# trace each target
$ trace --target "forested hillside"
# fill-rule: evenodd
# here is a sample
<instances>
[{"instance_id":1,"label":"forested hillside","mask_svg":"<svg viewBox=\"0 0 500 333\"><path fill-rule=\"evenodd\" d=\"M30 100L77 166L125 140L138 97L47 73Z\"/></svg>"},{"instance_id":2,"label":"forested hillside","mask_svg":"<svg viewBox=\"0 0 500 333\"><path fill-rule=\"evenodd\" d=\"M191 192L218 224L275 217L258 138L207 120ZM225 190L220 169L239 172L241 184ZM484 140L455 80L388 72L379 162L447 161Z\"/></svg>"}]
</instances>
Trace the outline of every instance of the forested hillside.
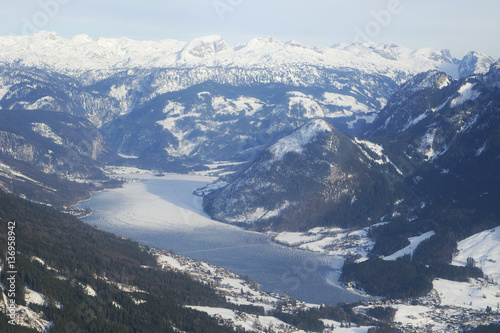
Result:
<instances>
[{"instance_id":1,"label":"forested hillside","mask_svg":"<svg viewBox=\"0 0 500 333\"><path fill-rule=\"evenodd\" d=\"M97 332L175 332L174 328L191 332L232 332L229 328L220 326L207 315L181 306L186 304L224 306L226 302L208 286L194 281L189 276L159 269L153 256L141 245L95 229L72 217L0 192L0 236L1 260L5 263L8 221L15 221L17 283L16 288L16 303L29 308L52 324L49 332ZM24 297L25 287L44 295L46 305L27 304ZM8 325L6 314L0 314L1 332L23 332L19 326ZM3 269L1 277L2 284L6 286L6 273Z\"/></svg>"}]
</instances>

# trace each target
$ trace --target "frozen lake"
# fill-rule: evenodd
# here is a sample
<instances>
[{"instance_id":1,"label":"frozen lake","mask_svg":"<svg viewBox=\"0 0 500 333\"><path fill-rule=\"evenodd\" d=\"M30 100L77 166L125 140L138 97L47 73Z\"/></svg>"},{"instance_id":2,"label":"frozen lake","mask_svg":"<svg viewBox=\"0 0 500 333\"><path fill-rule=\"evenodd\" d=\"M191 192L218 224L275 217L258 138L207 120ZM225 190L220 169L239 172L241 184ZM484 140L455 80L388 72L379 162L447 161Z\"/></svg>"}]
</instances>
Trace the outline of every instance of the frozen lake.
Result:
<instances>
[{"instance_id":1,"label":"frozen lake","mask_svg":"<svg viewBox=\"0 0 500 333\"><path fill-rule=\"evenodd\" d=\"M227 268L240 275L246 275L261 284L264 290L288 295L307 302L319 304L324 303L335 305L339 302L353 302L361 298L339 287L337 281L342 262L332 257L291 248L273 243L269 236L244 230L211 220L202 210L202 198L192 195L194 190L212 182L214 178L192 175L166 175L158 177L148 174L129 176L143 181L124 184L123 188L96 193L90 200L80 203L79 207L90 207L93 211L92 215L83 219L87 224L95 225L100 229L121 235L147 245L163 249L171 249L181 255L202 260Z\"/></svg>"}]
</instances>

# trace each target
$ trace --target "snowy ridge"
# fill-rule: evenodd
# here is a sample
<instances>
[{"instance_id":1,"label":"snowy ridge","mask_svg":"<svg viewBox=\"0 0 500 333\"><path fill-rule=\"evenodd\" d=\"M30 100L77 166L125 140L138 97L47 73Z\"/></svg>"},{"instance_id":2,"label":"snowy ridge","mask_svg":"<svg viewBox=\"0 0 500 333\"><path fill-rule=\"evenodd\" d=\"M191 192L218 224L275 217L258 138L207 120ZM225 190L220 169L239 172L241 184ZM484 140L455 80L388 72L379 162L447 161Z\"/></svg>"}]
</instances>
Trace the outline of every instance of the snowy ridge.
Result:
<instances>
[{"instance_id":1,"label":"snowy ridge","mask_svg":"<svg viewBox=\"0 0 500 333\"><path fill-rule=\"evenodd\" d=\"M453 108L461 105L470 100L474 100L478 98L480 96L480 92L474 89L475 84L473 84L469 82L467 82L458 90L459 96L454 99L450 102L450 106Z\"/></svg>"},{"instance_id":2,"label":"snowy ridge","mask_svg":"<svg viewBox=\"0 0 500 333\"><path fill-rule=\"evenodd\" d=\"M37 133L43 137L50 139L55 143L59 145L63 145L63 139L59 136L53 132L49 125L48 125L44 123L31 123L33 131Z\"/></svg>"},{"instance_id":3,"label":"snowy ridge","mask_svg":"<svg viewBox=\"0 0 500 333\"><path fill-rule=\"evenodd\" d=\"M406 247L405 248L398 251L389 256L384 257L383 259L389 261L393 261L397 259L406 255L408 255L412 256L415 250L421 242L430 238L435 235L435 231L430 231L418 236L409 238L410 243L411 244Z\"/></svg>"},{"instance_id":4,"label":"snowy ridge","mask_svg":"<svg viewBox=\"0 0 500 333\"><path fill-rule=\"evenodd\" d=\"M472 51L467 54L463 59L459 67L459 71L460 77L467 77L472 75L483 74L487 73L490 69L491 65L496 61L490 57L480 53Z\"/></svg>"},{"instance_id":5,"label":"snowy ridge","mask_svg":"<svg viewBox=\"0 0 500 333\"><path fill-rule=\"evenodd\" d=\"M268 162L273 163L276 161L282 160L285 155L291 152L301 153L305 145L315 140L320 133L332 131L332 127L326 121L317 119L301 127L289 135L281 139L275 144L268 148L268 151L272 154L273 158Z\"/></svg>"},{"instance_id":6,"label":"snowy ridge","mask_svg":"<svg viewBox=\"0 0 500 333\"><path fill-rule=\"evenodd\" d=\"M413 50L393 44L384 44L380 45L366 44L339 45L328 47L307 47L295 41L286 43L270 38L255 38L243 44L234 46L230 45L219 36L210 36L198 38L188 43L174 40L152 41L136 41L125 38L114 39L102 38L95 41L86 35L78 35L71 39L65 39L52 32L41 31L31 37L25 36L8 36L0 37L0 63L16 63L30 67L45 67L59 70L68 74L80 74L87 71L100 71L101 75L124 68L153 68L196 67L200 66L213 67L221 66L228 67L253 68L291 66L317 66L331 68L343 67L361 69L373 73L383 72L392 77L396 77L400 71L409 72L413 74L431 69L439 68L444 64L453 65L454 61L447 50L438 51L429 49Z\"/></svg>"},{"instance_id":7,"label":"snowy ridge","mask_svg":"<svg viewBox=\"0 0 500 333\"><path fill-rule=\"evenodd\" d=\"M384 148L382 146L366 140L362 140L355 138L354 142L356 143L364 155L370 160L380 165L390 163L398 173L398 174L403 175L402 171L383 153ZM373 158L367 151L367 150L373 153L380 158L378 159Z\"/></svg>"},{"instance_id":8,"label":"snowy ridge","mask_svg":"<svg viewBox=\"0 0 500 333\"><path fill-rule=\"evenodd\" d=\"M442 89L448 86L452 83L452 78L442 72L436 71L430 71L430 72L422 74L418 76L413 80L404 85L402 89L407 89L412 92L420 91L425 89L429 89L433 88Z\"/></svg>"}]
</instances>

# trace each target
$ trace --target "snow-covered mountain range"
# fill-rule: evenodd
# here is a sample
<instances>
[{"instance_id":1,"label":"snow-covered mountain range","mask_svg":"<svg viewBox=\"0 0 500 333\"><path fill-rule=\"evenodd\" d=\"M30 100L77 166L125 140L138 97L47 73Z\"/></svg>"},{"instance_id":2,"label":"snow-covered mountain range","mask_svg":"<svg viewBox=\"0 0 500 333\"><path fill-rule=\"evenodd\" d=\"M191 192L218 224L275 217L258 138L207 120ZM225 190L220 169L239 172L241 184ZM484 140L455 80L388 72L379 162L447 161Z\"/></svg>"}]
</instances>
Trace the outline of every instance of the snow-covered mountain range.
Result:
<instances>
[{"instance_id":1,"label":"snow-covered mountain range","mask_svg":"<svg viewBox=\"0 0 500 333\"><path fill-rule=\"evenodd\" d=\"M62 38L55 33L42 31L31 37L25 36L6 36L0 38L0 58L3 63L15 64L24 66L51 69L64 74L81 77L86 75L94 81L101 79L108 73L131 69L214 67L255 69L309 66L324 68L355 68L367 73L384 73L397 80L403 72L414 74L434 68L447 68L456 71L459 65L447 50L440 51L429 49L413 50L394 44L367 44L336 45L328 47L309 47L295 40L285 43L269 37L252 39L246 43L234 46L230 45L219 36L209 36L195 39L188 43L176 40L150 41L136 41L125 38L115 39L102 38L96 41L85 35L78 35L71 39Z\"/></svg>"},{"instance_id":2,"label":"snow-covered mountain range","mask_svg":"<svg viewBox=\"0 0 500 333\"><path fill-rule=\"evenodd\" d=\"M37 110L62 112L86 119L99 129L112 150L125 158L122 163L165 171L183 171L204 168L205 164L217 161L253 161L270 145L312 119L321 118L336 126L340 131L359 136L366 131L400 86L415 75L430 70L444 71L443 87L460 75L480 74L486 72L494 60L473 51L461 60L453 58L449 52L427 49L413 50L393 44L359 44L310 47L295 41L283 42L268 38L257 38L236 46L230 45L219 36L202 37L189 42L173 41L135 41L124 38L93 40L83 34L67 40L52 32L40 32L32 36L0 36L0 108L4 110Z\"/></svg>"},{"instance_id":3,"label":"snow-covered mountain range","mask_svg":"<svg viewBox=\"0 0 500 333\"><path fill-rule=\"evenodd\" d=\"M140 157L136 161L148 168L185 170L213 160L251 160L277 139L313 118L327 119L341 130L354 134L360 133L377 115L400 85L416 74L429 70L442 70L454 77L484 72L493 59L473 52L462 60L454 59L448 51L427 49L413 50L394 44L359 44L310 47L295 41L283 42L270 38L257 38L236 46L230 45L219 36L202 37L189 42L169 40L161 41L134 41L126 38L93 40L83 34L68 40L50 32L40 32L32 36L0 36L0 108L5 109L39 109L49 111L63 111L89 120L102 131L113 149L122 155Z\"/></svg>"},{"instance_id":4,"label":"snow-covered mountain range","mask_svg":"<svg viewBox=\"0 0 500 333\"><path fill-rule=\"evenodd\" d=\"M93 40L84 34L68 40L48 31L31 36L0 36L0 190L59 208L111 185L101 168L108 163L136 166L162 171L206 171L210 163L227 160L240 169L213 186L197 191L206 195L203 208L215 219L259 230L293 230L322 243L325 251L341 240L333 230L345 230L350 238L343 246L350 271L344 281L377 291L377 283L412 295L424 292L406 284L410 280L430 283L435 278L460 280L482 275L469 258L476 258L485 272L498 282L497 253L500 187L500 63L488 56L472 51L459 61L446 50L413 50L393 44L359 44L309 47L297 41L283 42L270 38L257 38L240 45L230 45L217 35L190 41L134 41L126 38ZM402 277L402 284L389 279L373 279L375 271ZM445 305L450 303L450 294L438 279L437 288ZM475 307L484 308L495 297L490 293ZM368 247L355 245L361 236Z\"/></svg>"},{"instance_id":5,"label":"snow-covered mountain range","mask_svg":"<svg viewBox=\"0 0 500 333\"><path fill-rule=\"evenodd\" d=\"M205 197L205 209L217 220L232 223L237 223L250 227L295 230L309 229L313 225L333 225L345 227L365 226L388 212L401 195L401 191L390 187L390 179L400 176L400 172L382 152L382 148L370 142L351 138L340 132L324 120L316 119L302 126L290 134L282 138L265 150L259 158L245 171L225 187Z\"/></svg>"}]
</instances>

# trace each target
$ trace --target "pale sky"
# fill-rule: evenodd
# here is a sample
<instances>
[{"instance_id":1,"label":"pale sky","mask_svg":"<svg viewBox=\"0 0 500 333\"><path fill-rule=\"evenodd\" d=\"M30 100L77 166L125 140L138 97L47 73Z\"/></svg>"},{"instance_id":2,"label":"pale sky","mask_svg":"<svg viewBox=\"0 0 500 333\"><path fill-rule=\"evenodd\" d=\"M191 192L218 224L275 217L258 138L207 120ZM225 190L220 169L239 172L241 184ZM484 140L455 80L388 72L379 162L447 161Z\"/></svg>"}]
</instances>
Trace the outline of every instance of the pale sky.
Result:
<instances>
[{"instance_id":1,"label":"pale sky","mask_svg":"<svg viewBox=\"0 0 500 333\"><path fill-rule=\"evenodd\" d=\"M103 37L126 37L139 40L153 40L174 39L186 41L208 35L221 35L229 44L237 45L255 37L272 37L285 42L294 38L309 46L325 46L338 43L351 43L357 40L369 40L377 43L392 42L414 49L429 47L439 49L450 49L454 57L460 58L472 49L498 59L500 55L500 18L500 1L490 0L273 0L56 0L23 0L19 1L4 1L0 8L0 35L30 35L39 30L54 31L63 37L70 38L78 34L89 34L94 40Z\"/></svg>"}]
</instances>

